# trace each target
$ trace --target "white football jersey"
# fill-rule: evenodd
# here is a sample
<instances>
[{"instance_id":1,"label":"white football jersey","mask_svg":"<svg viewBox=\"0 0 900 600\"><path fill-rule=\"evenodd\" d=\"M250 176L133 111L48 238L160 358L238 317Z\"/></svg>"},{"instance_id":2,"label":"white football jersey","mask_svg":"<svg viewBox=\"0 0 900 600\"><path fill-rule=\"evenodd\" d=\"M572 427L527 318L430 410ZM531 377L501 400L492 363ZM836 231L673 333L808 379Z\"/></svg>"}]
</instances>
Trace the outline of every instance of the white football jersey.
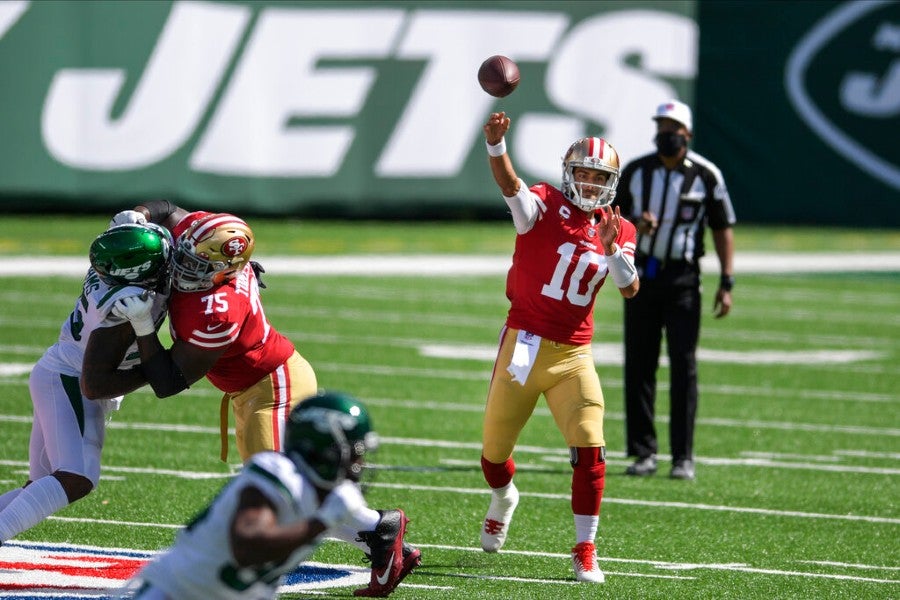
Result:
<instances>
[{"instance_id":1,"label":"white football jersey","mask_svg":"<svg viewBox=\"0 0 900 600\"><path fill-rule=\"evenodd\" d=\"M144 567L138 577L164 592L168 597L183 600L257 600L274 598L284 576L312 554L323 536L319 536L314 543L298 548L284 563L245 568L237 565L231 550L229 534L242 490L250 485L258 489L274 504L278 522L283 525L311 518L320 505L314 486L300 474L292 461L281 453L264 452L254 455L237 476L225 486L212 503L179 533L173 546Z\"/></svg>"},{"instance_id":2,"label":"white football jersey","mask_svg":"<svg viewBox=\"0 0 900 600\"><path fill-rule=\"evenodd\" d=\"M89 268L83 283L83 291L76 301L74 308L68 319L62 325L58 341L46 351L39 361L41 365L50 370L78 378L82 369L82 363L88 339L95 329L119 325L127 321L111 312L117 300L144 292L143 288L132 286L110 286L100 280L93 268ZM167 307L167 295L155 294L152 315L158 328L165 318ZM128 349L125 359L118 368L129 368L140 363L136 342Z\"/></svg>"}]
</instances>

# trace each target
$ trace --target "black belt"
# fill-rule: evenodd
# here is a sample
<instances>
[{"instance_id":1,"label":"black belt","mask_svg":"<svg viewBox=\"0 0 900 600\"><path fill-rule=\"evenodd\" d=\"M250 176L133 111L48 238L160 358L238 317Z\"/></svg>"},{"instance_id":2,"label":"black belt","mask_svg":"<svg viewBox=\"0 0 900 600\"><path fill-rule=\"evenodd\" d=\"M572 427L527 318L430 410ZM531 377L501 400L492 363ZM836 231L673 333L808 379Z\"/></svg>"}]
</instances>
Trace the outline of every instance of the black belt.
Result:
<instances>
[{"instance_id":1,"label":"black belt","mask_svg":"<svg viewBox=\"0 0 900 600\"><path fill-rule=\"evenodd\" d=\"M695 272L699 269L696 261L680 259L669 259L663 260L653 257L649 257L645 255L635 256L635 263L641 274L641 279L654 279L664 272L671 274L679 274L687 272Z\"/></svg>"},{"instance_id":2,"label":"black belt","mask_svg":"<svg viewBox=\"0 0 900 600\"><path fill-rule=\"evenodd\" d=\"M658 262L659 268L676 267L681 267L692 266L696 264L696 261L692 260L678 259L659 259L654 259ZM635 258L635 262L636 266L645 267L651 257L644 255L637 255Z\"/></svg>"}]
</instances>

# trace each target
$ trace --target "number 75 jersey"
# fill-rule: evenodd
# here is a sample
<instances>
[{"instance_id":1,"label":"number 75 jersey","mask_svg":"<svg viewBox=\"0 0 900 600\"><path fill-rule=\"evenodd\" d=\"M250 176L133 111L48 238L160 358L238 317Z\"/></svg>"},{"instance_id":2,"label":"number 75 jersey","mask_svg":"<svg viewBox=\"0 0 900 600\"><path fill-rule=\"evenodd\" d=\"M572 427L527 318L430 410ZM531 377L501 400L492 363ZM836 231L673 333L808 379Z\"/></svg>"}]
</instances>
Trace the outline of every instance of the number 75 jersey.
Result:
<instances>
[{"instance_id":1,"label":"number 75 jersey","mask_svg":"<svg viewBox=\"0 0 900 600\"><path fill-rule=\"evenodd\" d=\"M257 280L251 265L247 264L235 277L209 290L189 292L173 291L169 303L170 332L173 338L205 350L223 352L206 374L211 383L224 392L231 393L247 389L274 371L292 355L295 349L292 342L272 327L264 313Z\"/></svg>"},{"instance_id":2,"label":"number 75 jersey","mask_svg":"<svg viewBox=\"0 0 900 600\"><path fill-rule=\"evenodd\" d=\"M527 331L558 343L581 345L590 343L593 333L593 307L597 293L607 277L608 269L597 225L592 222L592 215L572 205L557 188L540 182L530 188L539 201L540 214L529 231L517 235L512 263L507 278L506 292L511 304L506 323L510 327ZM615 242L631 257L636 243L636 231L633 224L623 218Z\"/></svg>"}]
</instances>

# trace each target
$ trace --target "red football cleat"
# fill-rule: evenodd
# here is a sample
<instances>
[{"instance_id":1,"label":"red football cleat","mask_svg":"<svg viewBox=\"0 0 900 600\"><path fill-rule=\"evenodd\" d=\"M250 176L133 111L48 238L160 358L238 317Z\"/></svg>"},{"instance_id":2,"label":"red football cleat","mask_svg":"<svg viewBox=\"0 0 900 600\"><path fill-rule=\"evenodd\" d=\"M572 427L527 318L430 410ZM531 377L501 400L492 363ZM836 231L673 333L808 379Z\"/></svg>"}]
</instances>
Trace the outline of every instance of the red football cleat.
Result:
<instances>
[{"instance_id":1,"label":"red football cleat","mask_svg":"<svg viewBox=\"0 0 900 600\"><path fill-rule=\"evenodd\" d=\"M421 551L405 543L403 539L405 535L408 519L401 509L394 510L379 511L382 517L374 531L360 532L360 539L369 546L372 565L371 578L368 587L355 590L354 597L387 597L412 570L421 564Z\"/></svg>"}]
</instances>

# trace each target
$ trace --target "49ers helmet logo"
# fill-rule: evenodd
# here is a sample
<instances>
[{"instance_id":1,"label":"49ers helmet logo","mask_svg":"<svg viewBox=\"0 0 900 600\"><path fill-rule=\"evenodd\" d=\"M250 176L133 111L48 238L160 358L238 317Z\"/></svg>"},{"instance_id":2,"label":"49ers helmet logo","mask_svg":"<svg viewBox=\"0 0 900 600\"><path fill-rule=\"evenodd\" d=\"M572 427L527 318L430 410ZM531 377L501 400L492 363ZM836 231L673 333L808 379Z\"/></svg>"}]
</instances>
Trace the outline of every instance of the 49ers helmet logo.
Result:
<instances>
[{"instance_id":1,"label":"49ers helmet logo","mask_svg":"<svg viewBox=\"0 0 900 600\"><path fill-rule=\"evenodd\" d=\"M226 256L233 257L242 255L248 247L249 243L247 239L241 236L235 236L226 241L221 248L221 252Z\"/></svg>"}]
</instances>

